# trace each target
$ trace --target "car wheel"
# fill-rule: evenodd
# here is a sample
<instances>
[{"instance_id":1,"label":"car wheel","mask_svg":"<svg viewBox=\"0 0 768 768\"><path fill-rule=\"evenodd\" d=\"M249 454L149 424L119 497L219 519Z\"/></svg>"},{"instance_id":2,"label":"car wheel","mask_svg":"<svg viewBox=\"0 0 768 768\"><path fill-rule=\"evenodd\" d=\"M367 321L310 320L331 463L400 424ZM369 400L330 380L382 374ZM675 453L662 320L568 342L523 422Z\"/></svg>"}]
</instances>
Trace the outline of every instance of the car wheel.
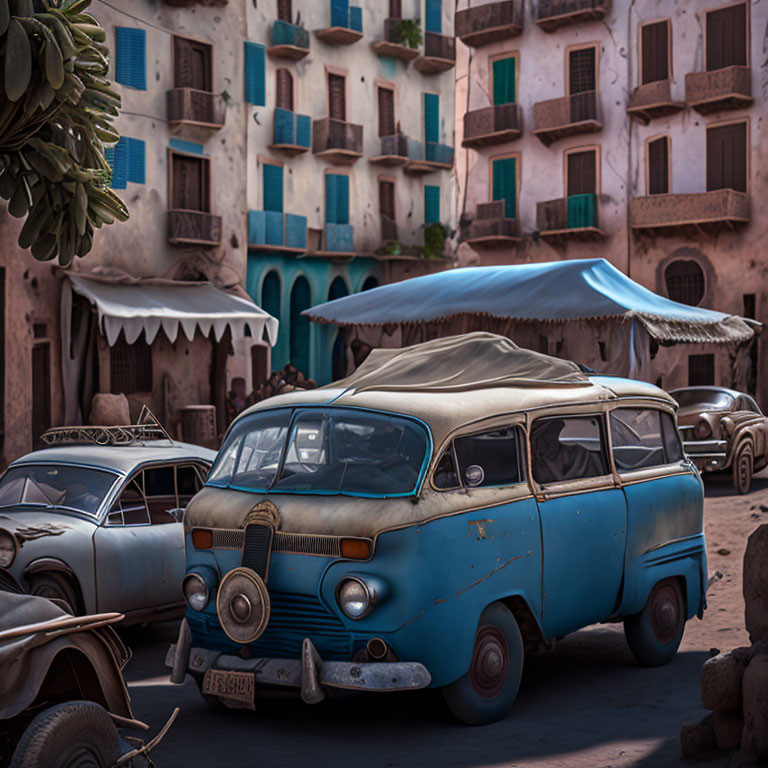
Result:
<instances>
[{"instance_id":1,"label":"car wheel","mask_svg":"<svg viewBox=\"0 0 768 768\"><path fill-rule=\"evenodd\" d=\"M87 701L73 701L48 708L35 717L25 731L16 748L9 768L111 768L120 756L120 741L116 727L106 711L97 704Z\"/></svg>"},{"instance_id":2,"label":"car wheel","mask_svg":"<svg viewBox=\"0 0 768 768\"><path fill-rule=\"evenodd\" d=\"M624 622L625 637L631 650L637 661L646 666L659 666L668 663L675 655L682 639L686 619L685 614L685 605L679 581L675 578L670 578L661 581L655 585L642 611L626 618Z\"/></svg>"},{"instance_id":3,"label":"car wheel","mask_svg":"<svg viewBox=\"0 0 768 768\"><path fill-rule=\"evenodd\" d=\"M743 444L737 451L732 464L733 478L734 487L741 494L745 494L749 492L751 486L753 471L753 460L752 449L749 444Z\"/></svg>"},{"instance_id":4,"label":"car wheel","mask_svg":"<svg viewBox=\"0 0 768 768\"><path fill-rule=\"evenodd\" d=\"M78 613L79 604L76 591L70 580L58 573L41 573L30 576L30 594L56 601L73 616Z\"/></svg>"},{"instance_id":5,"label":"car wheel","mask_svg":"<svg viewBox=\"0 0 768 768\"><path fill-rule=\"evenodd\" d=\"M524 653L522 637L514 615L503 603L495 602L483 611L478 625L470 668L464 676L442 689L445 700L455 716L467 725L479 725L494 722L504 717L516 698L522 675Z\"/></svg>"}]
</instances>

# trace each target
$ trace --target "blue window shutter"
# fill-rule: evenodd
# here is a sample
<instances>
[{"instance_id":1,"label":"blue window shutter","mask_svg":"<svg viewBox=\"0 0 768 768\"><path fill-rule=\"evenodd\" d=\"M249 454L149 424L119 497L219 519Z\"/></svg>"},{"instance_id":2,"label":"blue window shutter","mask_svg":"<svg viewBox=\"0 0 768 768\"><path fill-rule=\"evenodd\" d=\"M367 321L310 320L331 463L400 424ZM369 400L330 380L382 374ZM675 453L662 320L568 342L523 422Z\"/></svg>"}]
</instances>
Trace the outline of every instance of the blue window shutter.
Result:
<instances>
[{"instance_id":1,"label":"blue window shutter","mask_svg":"<svg viewBox=\"0 0 768 768\"><path fill-rule=\"evenodd\" d=\"M325 178L326 198L326 214L325 219L326 223L336 223L337 199L337 181L339 176L335 174L326 174Z\"/></svg>"},{"instance_id":2,"label":"blue window shutter","mask_svg":"<svg viewBox=\"0 0 768 768\"><path fill-rule=\"evenodd\" d=\"M340 27L349 28L349 0L331 0L331 27Z\"/></svg>"},{"instance_id":3,"label":"blue window shutter","mask_svg":"<svg viewBox=\"0 0 768 768\"><path fill-rule=\"evenodd\" d=\"M353 30L362 33L363 29L362 14L362 7L350 7L349 12L349 27Z\"/></svg>"},{"instance_id":4,"label":"blue window shutter","mask_svg":"<svg viewBox=\"0 0 768 768\"><path fill-rule=\"evenodd\" d=\"M492 200L504 200L505 218L516 218L516 194L517 190L516 175L516 158L503 158L492 161Z\"/></svg>"},{"instance_id":5,"label":"blue window shutter","mask_svg":"<svg viewBox=\"0 0 768 768\"><path fill-rule=\"evenodd\" d=\"M442 15L441 0L426 0L426 12L425 27L426 31L441 34L442 30Z\"/></svg>"},{"instance_id":6,"label":"blue window shutter","mask_svg":"<svg viewBox=\"0 0 768 768\"><path fill-rule=\"evenodd\" d=\"M115 27L116 36L115 55L115 80L123 85L142 90L146 90L146 31L142 29L125 27Z\"/></svg>"},{"instance_id":7,"label":"blue window shutter","mask_svg":"<svg viewBox=\"0 0 768 768\"><path fill-rule=\"evenodd\" d=\"M440 220L440 190L439 186L425 185L424 190L425 220L425 227Z\"/></svg>"},{"instance_id":8,"label":"blue window shutter","mask_svg":"<svg viewBox=\"0 0 768 768\"><path fill-rule=\"evenodd\" d=\"M203 155L203 145L199 143L189 141L175 138L169 138L169 146L173 149L189 154L196 154Z\"/></svg>"},{"instance_id":9,"label":"blue window shutter","mask_svg":"<svg viewBox=\"0 0 768 768\"><path fill-rule=\"evenodd\" d=\"M258 106L265 106L266 102L265 65L265 49L264 45L245 41L245 66L244 81L245 101Z\"/></svg>"},{"instance_id":10,"label":"blue window shutter","mask_svg":"<svg viewBox=\"0 0 768 768\"><path fill-rule=\"evenodd\" d=\"M133 138L124 139L127 143L127 181L143 184L145 183L145 141Z\"/></svg>"},{"instance_id":11,"label":"blue window shutter","mask_svg":"<svg viewBox=\"0 0 768 768\"><path fill-rule=\"evenodd\" d=\"M295 144L294 127L294 113L288 110L277 107L274 113L274 144Z\"/></svg>"},{"instance_id":12,"label":"blue window shutter","mask_svg":"<svg viewBox=\"0 0 768 768\"><path fill-rule=\"evenodd\" d=\"M349 224L349 176L345 175L339 175L337 182L337 197L336 201L337 207L336 222L340 224Z\"/></svg>"},{"instance_id":13,"label":"blue window shutter","mask_svg":"<svg viewBox=\"0 0 768 768\"><path fill-rule=\"evenodd\" d=\"M125 137L121 137L117 144L111 148L110 154L112 159L110 163L113 171L113 175L111 185L112 189L125 189L127 184L128 164L128 142Z\"/></svg>"},{"instance_id":14,"label":"blue window shutter","mask_svg":"<svg viewBox=\"0 0 768 768\"><path fill-rule=\"evenodd\" d=\"M265 164L263 168L264 211L283 212L283 167L278 165Z\"/></svg>"},{"instance_id":15,"label":"blue window shutter","mask_svg":"<svg viewBox=\"0 0 768 768\"><path fill-rule=\"evenodd\" d=\"M311 147L311 118L307 115L296 115L296 144L299 146L309 148Z\"/></svg>"},{"instance_id":16,"label":"blue window shutter","mask_svg":"<svg viewBox=\"0 0 768 768\"><path fill-rule=\"evenodd\" d=\"M424 93L424 114L425 136L425 142L430 143L437 143L439 140L439 94Z\"/></svg>"},{"instance_id":17,"label":"blue window shutter","mask_svg":"<svg viewBox=\"0 0 768 768\"><path fill-rule=\"evenodd\" d=\"M251 210L248 214L248 240L249 244L254 245L264 244L266 239L266 225L265 212Z\"/></svg>"}]
</instances>

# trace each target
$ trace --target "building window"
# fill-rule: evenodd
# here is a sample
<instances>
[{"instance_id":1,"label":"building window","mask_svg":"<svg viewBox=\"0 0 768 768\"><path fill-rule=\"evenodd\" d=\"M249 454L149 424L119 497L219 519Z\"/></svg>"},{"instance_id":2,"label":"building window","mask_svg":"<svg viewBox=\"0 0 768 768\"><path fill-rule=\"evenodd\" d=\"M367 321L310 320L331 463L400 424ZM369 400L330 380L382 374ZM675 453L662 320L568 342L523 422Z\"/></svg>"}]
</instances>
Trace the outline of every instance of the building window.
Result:
<instances>
[{"instance_id":1,"label":"building window","mask_svg":"<svg viewBox=\"0 0 768 768\"><path fill-rule=\"evenodd\" d=\"M693 354L688 356L688 386L711 386L715 384L714 354Z\"/></svg>"},{"instance_id":2,"label":"building window","mask_svg":"<svg viewBox=\"0 0 768 768\"><path fill-rule=\"evenodd\" d=\"M326 183L326 223L337 224L349 224L349 177L344 174L332 174L328 173L325 177Z\"/></svg>"},{"instance_id":3,"label":"building window","mask_svg":"<svg viewBox=\"0 0 768 768\"><path fill-rule=\"evenodd\" d=\"M492 88L493 104L497 105L510 104L516 101L516 57L508 57L494 60L492 64Z\"/></svg>"},{"instance_id":4,"label":"building window","mask_svg":"<svg viewBox=\"0 0 768 768\"><path fill-rule=\"evenodd\" d=\"M277 0L277 19L283 21L290 23L292 22L292 5L291 0Z\"/></svg>"},{"instance_id":5,"label":"building window","mask_svg":"<svg viewBox=\"0 0 768 768\"><path fill-rule=\"evenodd\" d=\"M123 27L115 27L115 80L126 86L141 90L146 90L146 68L145 64L146 54L146 31L142 29Z\"/></svg>"},{"instance_id":6,"label":"building window","mask_svg":"<svg viewBox=\"0 0 768 768\"><path fill-rule=\"evenodd\" d=\"M402 17L402 4L401 0L389 0L389 18L396 18L398 19Z\"/></svg>"},{"instance_id":7,"label":"building window","mask_svg":"<svg viewBox=\"0 0 768 768\"><path fill-rule=\"evenodd\" d=\"M261 296L261 306L263 310L276 319L281 320L281 287L280 278L277 272L273 270L266 274L262 283ZM278 338L280 333L281 323L278 329Z\"/></svg>"},{"instance_id":8,"label":"building window","mask_svg":"<svg viewBox=\"0 0 768 768\"><path fill-rule=\"evenodd\" d=\"M675 260L665 269L665 278L667 293L671 300L693 306L698 306L704 296L705 290L705 279L703 271L695 260Z\"/></svg>"},{"instance_id":9,"label":"building window","mask_svg":"<svg viewBox=\"0 0 768 768\"><path fill-rule=\"evenodd\" d=\"M276 106L279 108L293 111L294 107L293 102L293 78L289 70L285 68L279 68L276 73L277 89Z\"/></svg>"},{"instance_id":10,"label":"building window","mask_svg":"<svg viewBox=\"0 0 768 768\"><path fill-rule=\"evenodd\" d=\"M492 200L504 200L504 217L512 219L516 218L517 172L517 159L514 157L494 159L491 164L492 186Z\"/></svg>"},{"instance_id":11,"label":"building window","mask_svg":"<svg viewBox=\"0 0 768 768\"><path fill-rule=\"evenodd\" d=\"M182 210L210 212L210 161L206 158L187 155L173 152L171 156L171 201L173 210Z\"/></svg>"},{"instance_id":12,"label":"building window","mask_svg":"<svg viewBox=\"0 0 768 768\"><path fill-rule=\"evenodd\" d=\"M424 185L425 227L431 224L440 222L440 186Z\"/></svg>"},{"instance_id":13,"label":"building window","mask_svg":"<svg viewBox=\"0 0 768 768\"><path fill-rule=\"evenodd\" d=\"M440 34L442 33L442 0L425 0L425 31Z\"/></svg>"},{"instance_id":14,"label":"building window","mask_svg":"<svg viewBox=\"0 0 768 768\"><path fill-rule=\"evenodd\" d=\"M713 71L736 65L747 65L747 15L746 2L711 11L706 14L706 71Z\"/></svg>"},{"instance_id":15,"label":"building window","mask_svg":"<svg viewBox=\"0 0 768 768\"><path fill-rule=\"evenodd\" d=\"M424 93L424 134L426 143L439 143L439 95L431 93Z\"/></svg>"},{"instance_id":16,"label":"building window","mask_svg":"<svg viewBox=\"0 0 768 768\"><path fill-rule=\"evenodd\" d=\"M650 195L669 193L669 137L665 136L647 143L648 185L647 193Z\"/></svg>"},{"instance_id":17,"label":"building window","mask_svg":"<svg viewBox=\"0 0 768 768\"><path fill-rule=\"evenodd\" d=\"M110 389L113 394L122 393L126 395L139 392L151 392L153 387L152 362L151 348L141 336L132 344L127 343L122 332L116 342L110 349Z\"/></svg>"},{"instance_id":18,"label":"building window","mask_svg":"<svg viewBox=\"0 0 768 768\"><path fill-rule=\"evenodd\" d=\"M382 233L382 241L397 240L397 230L395 206L395 183L391 180L381 179L379 182L379 202Z\"/></svg>"},{"instance_id":19,"label":"building window","mask_svg":"<svg viewBox=\"0 0 768 768\"><path fill-rule=\"evenodd\" d=\"M378 113L379 121L378 126L379 136L391 136L395 134L395 120L394 97L394 91L390 88L378 87Z\"/></svg>"},{"instance_id":20,"label":"building window","mask_svg":"<svg viewBox=\"0 0 768 768\"><path fill-rule=\"evenodd\" d=\"M597 227L597 150L592 150L571 152L567 154L566 163L566 219L568 228Z\"/></svg>"},{"instance_id":21,"label":"building window","mask_svg":"<svg viewBox=\"0 0 768 768\"><path fill-rule=\"evenodd\" d=\"M282 165L278 165L265 163L263 167L263 185L264 207L264 211L283 212L283 169Z\"/></svg>"},{"instance_id":22,"label":"building window","mask_svg":"<svg viewBox=\"0 0 768 768\"><path fill-rule=\"evenodd\" d=\"M208 92L212 92L212 45L180 37L173 37L174 88L188 88Z\"/></svg>"},{"instance_id":23,"label":"building window","mask_svg":"<svg viewBox=\"0 0 768 768\"><path fill-rule=\"evenodd\" d=\"M707 128L707 190L729 189L746 193L747 189L747 122L741 122L722 126Z\"/></svg>"},{"instance_id":24,"label":"building window","mask_svg":"<svg viewBox=\"0 0 768 768\"><path fill-rule=\"evenodd\" d=\"M597 50L594 46L569 51L568 66L568 93L570 97L570 122L580 122L595 119L597 114L597 101L596 97L597 83Z\"/></svg>"},{"instance_id":25,"label":"building window","mask_svg":"<svg viewBox=\"0 0 768 768\"><path fill-rule=\"evenodd\" d=\"M329 116L333 119L342 121L346 121L345 77L334 73L328 73L328 80Z\"/></svg>"},{"instance_id":26,"label":"building window","mask_svg":"<svg viewBox=\"0 0 768 768\"><path fill-rule=\"evenodd\" d=\"M641 44L642 50L641 73L641 83L645 84L669 79L669 20L665 20L643 25L641 29Z\"/></svg>"},{"instance_id":27,"label":"building window","mask_svg":"<svg viewBox=\"0 0 768 768\"><path fill-rule=\"evenodd\" d=\"M111 188L116 189L125 189L128 182L144 184L146 180L145 167L145 144L143 140L122 136L115 146L105 148L105 157L112 170L112 177Z\"/></svg>"}]
</instances>

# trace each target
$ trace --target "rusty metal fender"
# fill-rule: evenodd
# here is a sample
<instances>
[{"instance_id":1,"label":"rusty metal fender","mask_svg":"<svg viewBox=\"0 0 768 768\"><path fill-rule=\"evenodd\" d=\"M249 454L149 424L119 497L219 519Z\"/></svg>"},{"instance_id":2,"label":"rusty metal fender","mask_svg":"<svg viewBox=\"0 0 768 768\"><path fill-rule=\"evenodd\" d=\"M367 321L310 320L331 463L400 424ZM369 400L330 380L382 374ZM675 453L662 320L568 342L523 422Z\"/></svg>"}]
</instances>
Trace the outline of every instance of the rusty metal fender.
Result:
<instances>
[{"instance_id":1,"label":"rusty metal fender","mask_svg":"<svg viewBox=\"0 0 768 768\"><path fill-rule=\"evenodd\" d=\"M73 578L77 578L74 572L70 566L60 559L51 557L43 557L29 563L24 569L23 574L26 579L31 575L43 572L53 571L67 574Z\"/></svg>"}]
</instances>

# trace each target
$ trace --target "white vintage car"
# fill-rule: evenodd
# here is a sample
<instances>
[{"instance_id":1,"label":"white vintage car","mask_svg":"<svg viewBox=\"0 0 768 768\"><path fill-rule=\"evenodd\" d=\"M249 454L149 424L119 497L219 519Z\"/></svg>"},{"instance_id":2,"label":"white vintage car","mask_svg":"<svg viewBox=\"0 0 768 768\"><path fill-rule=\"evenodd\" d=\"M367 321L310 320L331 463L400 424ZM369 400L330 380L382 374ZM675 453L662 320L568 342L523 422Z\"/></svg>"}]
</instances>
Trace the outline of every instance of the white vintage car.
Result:
<instances>
[{"instance_id":1,"label":"white vintage car","mask_svg":"<svg viewBox=\"0 0 768 768\"><path fill-rule=\"evenodd\" d=\"M127 624L163 619L184 613L180 583L185 571L183 508L201 487L216 453L203 447L171 441L161 428L142 426L109 428L83 428L50 430L43 439L51 445L14 461L0 478L0 568L9 571L30 593L63 601L75 613L124 612Z\"/></svg>"}]
</instances>

